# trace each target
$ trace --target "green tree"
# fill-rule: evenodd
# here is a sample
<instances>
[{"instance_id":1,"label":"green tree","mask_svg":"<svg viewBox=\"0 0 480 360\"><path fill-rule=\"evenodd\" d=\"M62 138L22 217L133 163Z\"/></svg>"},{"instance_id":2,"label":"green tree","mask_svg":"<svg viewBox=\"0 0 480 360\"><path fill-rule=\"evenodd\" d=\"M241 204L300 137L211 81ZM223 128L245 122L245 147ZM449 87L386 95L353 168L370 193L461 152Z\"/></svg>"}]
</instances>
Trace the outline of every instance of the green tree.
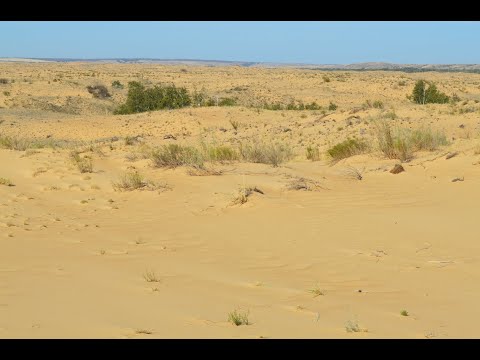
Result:
<instances>
[{"instance_id":1,"label":"green tree","mask_svg":"<svg viewBox=\"0 0 480 360\"><path fill-rule=\"evenodd\" d=\"M418 80L415 85L411 95L409 97L412 101L418 104L437 103L446 103L449 101L449 97L445 94L439 91L434 83L428 83L423 80Z\"/></svg>"}]
</instances>

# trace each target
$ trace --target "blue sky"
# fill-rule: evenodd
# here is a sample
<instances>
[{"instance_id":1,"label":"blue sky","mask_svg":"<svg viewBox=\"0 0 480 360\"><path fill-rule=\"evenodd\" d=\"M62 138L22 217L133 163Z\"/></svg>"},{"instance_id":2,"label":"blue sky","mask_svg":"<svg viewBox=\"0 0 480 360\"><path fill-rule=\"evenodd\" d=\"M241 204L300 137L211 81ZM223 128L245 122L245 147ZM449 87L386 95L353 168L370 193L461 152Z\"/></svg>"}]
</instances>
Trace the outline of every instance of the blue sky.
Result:
<instances>
[{"instance_id":1,"label":"blue sky","mask_svg":"<svg viewBox=\"0 0 480 360\"><path fill-rule=\"evenodd\" d=\"M286 62L332 64L345 64L370 61L381 61L399 63L480 63L480 22L233 22L72 22L0 22L0 57L73 58L144 58L234 60L262 62Z\"/></svg>"}]
</instances>

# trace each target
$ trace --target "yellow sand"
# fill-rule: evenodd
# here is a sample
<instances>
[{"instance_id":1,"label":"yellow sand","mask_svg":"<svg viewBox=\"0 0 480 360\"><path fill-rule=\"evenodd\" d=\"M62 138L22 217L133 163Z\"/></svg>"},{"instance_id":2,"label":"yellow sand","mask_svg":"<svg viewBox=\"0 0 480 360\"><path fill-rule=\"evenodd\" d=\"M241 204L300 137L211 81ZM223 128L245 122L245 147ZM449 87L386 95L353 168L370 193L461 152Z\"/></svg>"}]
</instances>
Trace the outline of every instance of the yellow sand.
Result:
<instances>
[{"instance_id":1,"label":"yellow sand","mask_svg":"<svg viewBox=\"0 0 480 360\"><path fill-rule=\"evenodd\" d=\"M0 86L0 135L94 142L93 156L94 173L81 174L69 159L70 149L42 149L35 151L0 150L0 178L9 179L15 186L0 185L0 338L305 338L438 338L479 337L480 265L478 214L480 199L479 111L480 75L455 73L343 72L328 73L308 70L137 65L59 64L0 63L0 78L15 79L15 83ZM219 176L190 176L186 167L165 170L152 167L149 159L129 160L125 157L139 150L142 145L126 145L123 137L139 135L148 146L175 143L198 146L201 139L219 144L233 144L256 137L290 144L297 157L275 169L272 165L238 162L208 165L224 172ZM153 82L170 82L222 96L260 96L273 102L293 98L326 106L333 101L339 108L324 117L320 111L269 111L238 107L190 108L122 116L111 114L111 109L125 99L127 90L114 90L109 86L114 79L125 83L139 78ZM374 108L356 111L366 100L382 100L387 113L393 107L398 118L390 123L405 127L430 126L447 134L450 144L432 152L416 152L413 161L402 164L406 171L396 176L388 172L399 160L384 158L378 150L331 164L324 153L331 146L353 135L368 138L375 149L372 120L381 116L383 110ZM415 105L406 99L417 79L434 80L441 91L461 96L458 105ZM112 185L127 169L139 171L148 179L169 184L165 191L115 192ZM94 100L84 87L97 83L107 84L114 100ZM232 199L242 186L255 186L265 192L252 194L244 205L232 205ZM288 185L299 176L318 182L315 191L289 190ZM235 326L227 321L229 313L236 309L248 312L249 326ZM323 155L321 161L307 161L304 150L310 145L319 146ZM361 182L348 175L348 165L363 171ZM159 282L147 282L143 275L153 271ZM247 94L225 91L248 85ZM359 332L347 332L348 324L357 324ZM229 121L241 123L236 134ZM456 151L458 155L446 161L445 154ZM57 104L56 112L44 104ZM177 140L163 138L171 133Z\"/></svg>"}]
</instances>

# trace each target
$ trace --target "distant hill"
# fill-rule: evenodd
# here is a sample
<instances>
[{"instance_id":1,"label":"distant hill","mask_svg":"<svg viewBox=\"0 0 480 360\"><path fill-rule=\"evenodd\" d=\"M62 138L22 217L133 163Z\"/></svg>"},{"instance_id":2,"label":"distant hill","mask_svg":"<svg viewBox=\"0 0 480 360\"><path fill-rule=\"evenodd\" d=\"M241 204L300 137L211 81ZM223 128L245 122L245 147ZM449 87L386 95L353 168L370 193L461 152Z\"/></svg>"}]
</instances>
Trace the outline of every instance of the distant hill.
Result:
<instances>
[{"instance_id":1,"label":"distant hill","mask_svg":"<svg viewBox=\"0 0 480 360\"><path fill-rule=\"evenodd\" d=\"M480 73L480 64L399 64L383 62L368 62L348 64L314 64L292 63L257 62L239 61L208 60L190 59L168 59L138 58L134 59L128 58L98 59L62 58L0 58L0 62L82 62L105 63L147 64L183 65L187 66L191 65L204 66L227 66L258 67L273 68L278 67L301 68L316 70L340 70L373 71L377 70L392 71L419 72L429 71L450 72L476 72Z\"/></svg>"}]
</instances>

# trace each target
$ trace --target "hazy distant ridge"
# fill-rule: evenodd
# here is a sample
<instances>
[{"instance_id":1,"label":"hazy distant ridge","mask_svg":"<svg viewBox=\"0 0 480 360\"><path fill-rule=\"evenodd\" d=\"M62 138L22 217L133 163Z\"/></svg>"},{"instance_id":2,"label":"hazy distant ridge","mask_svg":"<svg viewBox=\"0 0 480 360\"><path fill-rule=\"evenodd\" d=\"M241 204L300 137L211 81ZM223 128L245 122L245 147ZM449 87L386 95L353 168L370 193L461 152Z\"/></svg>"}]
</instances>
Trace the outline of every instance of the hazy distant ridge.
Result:
<instances>
[{"instance_id":1,"label":"hazy distant ridge","mask_svg":"<svg viewBox=\"0 0 480 360\"><path fill-rule=\"evenodd\" d=\"M109 63L116 63L139 64L145 63L158 64L183 65L226 66L257 67L284 67L303 68L323 70L371 70L426 71L469 71L480 72L480 64L399 64L383 62L368 62L348 64L314 64L292 63L255 62L241 61L206 60L190 59L163 59L141 58L134 59L124 58L100 59L59 58L0 58L0 62L86 62Z\"/></svg>"}]
</instances>

